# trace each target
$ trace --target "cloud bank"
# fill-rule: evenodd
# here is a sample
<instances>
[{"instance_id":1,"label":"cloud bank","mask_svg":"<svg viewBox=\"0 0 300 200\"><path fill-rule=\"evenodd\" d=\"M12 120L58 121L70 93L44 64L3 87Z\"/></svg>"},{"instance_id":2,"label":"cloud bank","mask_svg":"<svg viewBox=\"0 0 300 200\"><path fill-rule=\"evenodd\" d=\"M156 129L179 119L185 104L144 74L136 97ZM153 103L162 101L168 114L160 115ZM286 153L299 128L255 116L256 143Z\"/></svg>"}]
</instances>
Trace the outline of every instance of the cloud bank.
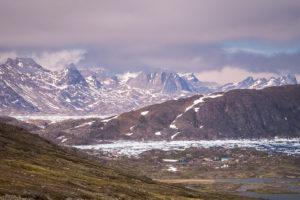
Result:
<instances>
[{"instance_id":1,"label":"cloud bank","mask_svg":"<svg viewBox=\"0 0 300 200\"><path fill-rule=\"evenodd\" d=\"M34 53L31 57L36 60L36 62L43 66L47 68L54 69L62 68L72 63L77 64L82 60L85 58L86 51L78 49L79 50L64 50L53 52L44 52L40 54L35 55Z\"/></svg>"},{"instance_id":2,"label":"cloud bank","mask_svg":"<svg viewBox=\"0 0 300 200\"><path fill-rule=\"evenodd\" d=\"M83 67L102 66L116 72L164 69L176 71L197 72L201 73L215 71L222 71L227 66L254 73L269 73L274 74L291 73L300 74L300 2L296 0L253 0L249 1L231 0L157 0L150 1L130 0L125 1L121 0L108 1L100 0L73 0L51 1L28 0L24 1L12 0L0 0L0 25L1 29L0 46L0 61L6 60L6 57L26 56L35 58L41 65L54 69L59 68L72 62Z\"/></svg>"},{"instance_id":3,"label":"cloud bank","mask_svg":"<svg viewBox=\"0 0 300 200\"><path fill-rule=\"evenodd\" d=\"M85 58L86 50L76 49L75 50L71 50L49 51L45 51L37 53L19 52L14 51L8 52L0 52L0 63L5 63L8 57L9 58L25 57L32 58L39 64L44 67L48 69L53 70L61 69L72 63L77 64L82 60Z\"/></svg>"},{"instance_id":4,"label":"cloud bank","mask_svg":"<svg viewBox=\"0 0 300 200\"><path fill-rule=\"evenodd\" d=\"M299 41L300 37L300 3L296 0L253 0L249 1L231 0L211 0L207 1L191 0L156 0L150 1L130 0L126 1L120 0L111 1L97 0L66 0L55 2L51 0L28 0L24 1L12 0L2 0L0 4L1 19L0 23L1 31L0 44L13 47L26 46L49 46L83 44L121 44L133 45L140 44L177 44L200 43L213 43L228 40L232 40L244 38L263 40L279 43Z\"/></svg>"}]
</instances>

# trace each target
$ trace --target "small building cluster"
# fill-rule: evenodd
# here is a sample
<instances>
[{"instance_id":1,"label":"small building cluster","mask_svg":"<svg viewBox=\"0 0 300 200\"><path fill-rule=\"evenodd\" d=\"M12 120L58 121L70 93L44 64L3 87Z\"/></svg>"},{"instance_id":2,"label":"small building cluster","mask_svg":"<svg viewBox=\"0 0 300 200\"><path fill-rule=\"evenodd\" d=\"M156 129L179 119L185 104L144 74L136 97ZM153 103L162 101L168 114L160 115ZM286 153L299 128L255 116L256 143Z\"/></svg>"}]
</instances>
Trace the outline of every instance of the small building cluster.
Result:
<instances>
[{"instance_id":1,"label":"small building cluster","mask_svg":"<svg viewBox=\"0 0 300 200\"><path fill-rule=\"evenodd\" d=\"M189 153L187 153L180 157L176 159L176 152L167 152L164 154L164 158L160 159L156 156L152 156L152 160L156 160L159 165L166 165L170 169L170 167L176 167L176 170L168 170L169 171L180 171L179 169L183 167L207 167L211 169L222 169L239 166L240 165L246 164L249 162L259 163L258 158L265 157L273 157L274 155L273 153L269 153L257 151L249 151L245 148L233 148L235 149L212 147L215 149L199 149L195 148ZM184 154L181 151L180 154ZM258 152L261 155L257 155Z\"/></svg>"}]
</instances>

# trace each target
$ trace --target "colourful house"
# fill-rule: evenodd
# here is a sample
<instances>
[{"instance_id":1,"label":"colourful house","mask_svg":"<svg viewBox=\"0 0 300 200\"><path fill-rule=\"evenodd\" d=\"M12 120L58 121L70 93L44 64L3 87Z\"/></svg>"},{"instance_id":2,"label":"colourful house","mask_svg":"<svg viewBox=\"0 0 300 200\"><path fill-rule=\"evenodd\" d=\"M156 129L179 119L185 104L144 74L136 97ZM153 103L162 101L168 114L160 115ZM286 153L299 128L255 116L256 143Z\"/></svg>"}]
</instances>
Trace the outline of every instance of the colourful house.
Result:
<instances>
[{"instance_id":1,"label":"colourful house","mask_svg":"<svg viewBox=\"0 0 300 200\"><path fill-rule=\"evenodd\" d=\"M230 158L221 158L221 162L225 162L230 161Z\"/></svg>"}]
</instances>

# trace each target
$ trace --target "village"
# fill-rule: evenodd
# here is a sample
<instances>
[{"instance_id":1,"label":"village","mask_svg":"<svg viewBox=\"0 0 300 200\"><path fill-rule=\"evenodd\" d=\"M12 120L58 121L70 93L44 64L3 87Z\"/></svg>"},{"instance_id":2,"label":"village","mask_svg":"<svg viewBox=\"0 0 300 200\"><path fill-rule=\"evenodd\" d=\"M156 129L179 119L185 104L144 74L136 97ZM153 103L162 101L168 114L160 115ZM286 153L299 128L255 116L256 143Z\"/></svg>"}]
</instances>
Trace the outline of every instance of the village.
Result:
<instances>
[{"instance_id":1,"label":"village","mask_svg":"<svg viewBox=\"0 0 300 200\"><path fill-rule=\"evenodd\" d=\"M146 160L148 159L154 163L156 162L160 165L168 167L166 171L175 172L180 171L201 169L208 170L214 170L230 168L239 168L244 165L248 165L248 162L254 164L259 164L263 161L260 159L264 158L269 161L267 165L274 165L276 161L276 156L277 154L269 152L258 151L253 149L241 148L235 148L233 149L217 147L207 148L209 149L201 148L193 148L187 149L183 151L173 151L163 152L155 150L145 152L140 155L140 159Z\"/></svg>"},{"instance_id":2,"label":"village","mask_svg":"<svg viewBox=\"0 0 300 200\"><path fill-rule=\"evenodd\" d=\"M300 158L298 157L290 156L283 153L262 151L251 148L234 148L213 147L209 148L190 148L186 149L165 151L156 149L144 152L138 155L130 156L90 149L91 150L85 150L86 153L95 157L111 165L114 164L123 169L135 171L139 170L141 174L154 178L232 178L278 177L283 178L295 178L300 177ZM288 170L282 170L286 168Z\"/></svg>"}]
</instances>

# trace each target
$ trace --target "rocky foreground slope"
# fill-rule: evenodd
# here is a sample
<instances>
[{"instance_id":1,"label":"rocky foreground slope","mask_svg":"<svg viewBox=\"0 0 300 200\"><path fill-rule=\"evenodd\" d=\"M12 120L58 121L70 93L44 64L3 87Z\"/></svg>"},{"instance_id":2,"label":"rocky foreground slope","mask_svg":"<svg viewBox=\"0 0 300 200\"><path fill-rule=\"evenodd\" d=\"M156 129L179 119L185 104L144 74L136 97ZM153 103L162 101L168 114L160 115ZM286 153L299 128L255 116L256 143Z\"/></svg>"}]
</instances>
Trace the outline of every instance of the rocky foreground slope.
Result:
<instances>
[{"instance_id":1,"label":"rocky foreground slope","mask_svg":"<svg viewBox=\"0 0 300 200\"><path fill-rule=\"evenodd\" d=\"M168 101L164 103L149 106L105 119L96 118L92 119L69 120L51 124L44 129L37 131L40 135L58 143L71 145L78 144L93 144L98 143L102 140L116 140L120 139L133 140L177 140L222 139L263 138L286 137L300 137L300 85L287 85L289 86L272 87L261 90L250 90L248 89L234 90L224 93L217 93L205 96L201 95L196 95L192 97Z\"/></svg>"},{"instance_id":2,"label":"rocky foreground slope","mask_svg":"<svg viewBox=\"0 0 300 200\"><path fill-rule=\"evenodd\" d=\"M98 161L82 157L58 147L36 135L31 134L20 128L2 123L0 124L0 199L85 199L183 199L245 199L245 198L216 193L208 193L200 192L188 189L181 186L172 185L156 182L148 178L125 173L115 169L105 167Z\"/></svg>"}]
</instances>

